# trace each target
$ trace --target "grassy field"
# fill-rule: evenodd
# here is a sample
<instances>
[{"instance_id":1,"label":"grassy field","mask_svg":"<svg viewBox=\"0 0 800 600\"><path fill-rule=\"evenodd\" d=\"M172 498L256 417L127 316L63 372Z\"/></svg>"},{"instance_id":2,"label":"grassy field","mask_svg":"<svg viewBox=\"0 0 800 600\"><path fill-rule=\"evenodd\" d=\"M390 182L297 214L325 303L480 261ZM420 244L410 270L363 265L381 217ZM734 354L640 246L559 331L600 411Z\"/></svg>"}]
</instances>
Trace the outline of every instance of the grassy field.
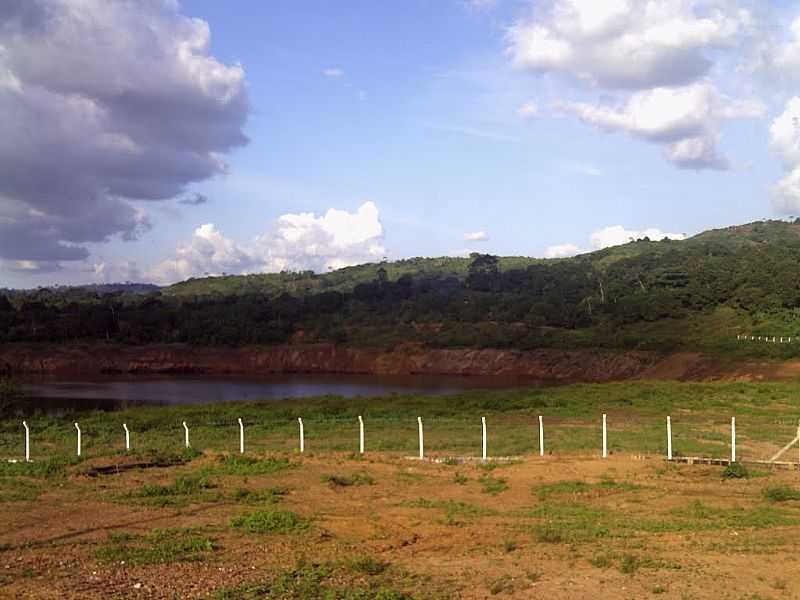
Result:
<instances>
[{"instance_id":1,"label":"grassy field","mask_svg":"<svg viewBox=\"0 0 800 600\"><path fill-rule=\"evenodd\" d=\"M424 418L426 453L436 455L479 456L481 447L481 417L486 417L491 456L521 456L538 451L538 414L544 417L547 453L599 453L601 441L601 414L608 413L609 448L612 453L659 454L666 453L665 416L672 415L674 454L728 457L730 417L736 416L738 455L748 459L762 459L794 437L800 415L800 386L790 383L739 383L624 382L620 383L466 393L439 397L405 396L350 399L332 397L298 400L177 407L159 407L55 416L28 414L0 421L0 458L21 457L23 450L22 418L26 418L31 428L32 454L38 459L74 457L76 441L75 420L81 423L83 458L113 455L124 450L123 422L129 426L133 450L138 453L173 451L183 447L182 420L188 423L192 448L201 451L237 451L239 440L238 418L242 418L246 428L246 447L250 452L295 452L298 448L298 417L303 417L307 453L358 451L358 415L364 416L367 450L415 455L418 451L417 416Z\"/></svg>"},{"instance_id":2,"label":"grassy field","mask_svg":"<svg viewBox=\"0 0 800 600\"><path fill-rule=\"evenodd\" d=\"M126 411L59 416L25 415L32 427L33 463L6 462L22 454L22 429L18 417L0 422L0 578L0 598L133 598L288 599L571 598L792 598L800 594L800 484L794 471L666 464L664 416L672 415L675 453L728 457L729 416L736 415L740 457L762 459L795 435L800 407L796 384L628 383L474 393L446 397L332 398L194 407L135 408ZM490 456L516 456L508 462L462 461L481 454L481 416L487 416ZM407 460L417 452L416 416L425 419L427 452L441 462ZM600 459L600 414L608 413L610 458ZM538 414L544 414L548 456L538 457ZM358 415L365 416L367 454L358 455ZM296 416L304 417L307 453L298 453ZM84 454L76 458L73 417L83 429ZM238 455L238 417L246 422L246 454ZM182 419L191 425L192 450L182 448ZM123 421L132 429L133 453L124 453ZM152 460L162 466L126 470L127 464ZM91 469L116 467L94 476Z\"/></svg>"}]
</instances>

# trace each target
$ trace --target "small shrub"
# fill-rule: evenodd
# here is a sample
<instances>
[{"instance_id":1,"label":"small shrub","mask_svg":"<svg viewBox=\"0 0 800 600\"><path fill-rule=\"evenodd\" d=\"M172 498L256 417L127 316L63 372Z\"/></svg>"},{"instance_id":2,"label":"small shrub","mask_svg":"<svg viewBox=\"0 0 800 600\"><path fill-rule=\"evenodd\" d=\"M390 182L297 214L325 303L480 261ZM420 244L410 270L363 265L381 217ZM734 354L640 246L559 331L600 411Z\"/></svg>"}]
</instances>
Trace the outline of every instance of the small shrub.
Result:
<instances>
[{"instance_id":1,"label":"small shrub","mask_svg":"<svg viewBox=\"0 0 800 600\"><path fill-rule=\"evenodd\" d=\"M503 544L503 548L506 553L510 553L515 551L518 549L518 545L516 541L510 540L506 540Z\"/></svg>"},{"instance_id":2,"label":"small shrub","mask_svg":"<svg viewBox=\"0 0 800 600\"><path fill-rule=\"evenodd\" d=\"M750 475L747 468L742 463L736 462L731 462L725 469L722 474L723 478L728 479L739 479L748 478Z\"/></svg>"},{"instance_id":3,"label":"small shrub","mask_svg":"<svg viewBox=\"0 0 800 600\"><path fill-rule=\"evenodd\" d=\"M459 485L463 485L467 483L468 479L468 478L459 472L456 472L453 478L453 482Z\"/></svg>"},{"instance_id":4,"label":"small shrub","mask_svg":"<svg viewBox=\"0 0 800 600\"><path fill-rule=\"evenodd\" d=\"M290 511L280 510L261 510L248 514L233 518L230 523L233 528L240 529L250 533L288 533L307 528L309 524L307 520Z\"/></svg>"}]
</instances>

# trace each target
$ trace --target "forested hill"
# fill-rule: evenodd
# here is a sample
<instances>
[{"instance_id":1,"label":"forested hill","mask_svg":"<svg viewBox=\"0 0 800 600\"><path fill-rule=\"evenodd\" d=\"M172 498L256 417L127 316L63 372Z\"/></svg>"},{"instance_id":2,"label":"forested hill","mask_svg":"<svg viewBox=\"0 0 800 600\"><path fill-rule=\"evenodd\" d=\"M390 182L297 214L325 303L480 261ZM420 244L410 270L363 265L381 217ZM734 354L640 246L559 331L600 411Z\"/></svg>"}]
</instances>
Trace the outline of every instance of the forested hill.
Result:
<instances>
[{"instance_id":1,"label":"forested hill","mask_svg":"<svg viewBox=\"0 0 800 600\"><path fill-rule=\"evenodd\" d=\"M784 356L800 355L800 344L739 343L738 334L800 337L800 222L767 221L705 232L683 241L645 239L568 259L546 260L519 257L421 258L352 267L328 273L287 273L193 279L162 289L44 289L0 295L0 342L61 342L105 340L127 343L180 342L209 345L224 345L329 342L359 346L391 346L411 341L434 347L488 347L529 349L543 347L681 350Z\"/></svg>"}]
</instances>

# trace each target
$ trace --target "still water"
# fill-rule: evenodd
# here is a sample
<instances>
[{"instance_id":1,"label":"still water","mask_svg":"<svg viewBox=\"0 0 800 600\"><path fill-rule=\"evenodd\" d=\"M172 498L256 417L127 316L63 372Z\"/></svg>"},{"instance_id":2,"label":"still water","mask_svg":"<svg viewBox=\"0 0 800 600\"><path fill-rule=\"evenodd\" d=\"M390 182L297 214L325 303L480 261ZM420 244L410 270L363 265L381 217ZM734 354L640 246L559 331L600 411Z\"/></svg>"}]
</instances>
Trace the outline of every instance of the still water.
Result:
<instances>
[{"instance_id":1,"label":"still water","mask_svg":"<svg viewBox=\"0 0 800 600\"><path fill-rule=\"evenodd\" d=\"M386 396L397 394L441 395L481 389L505 389L536 386L538 382L529 378L437 375L394 376L293 374L257 377L208 377L186 376L120 378L114 377L75 381L46 379L25 382L26 403L32 408L48 411L99 409L108 410L140 405L181 405L241 401L288 399L332 395L346 397L373 396Z\"/></svg>"}]
</instances>

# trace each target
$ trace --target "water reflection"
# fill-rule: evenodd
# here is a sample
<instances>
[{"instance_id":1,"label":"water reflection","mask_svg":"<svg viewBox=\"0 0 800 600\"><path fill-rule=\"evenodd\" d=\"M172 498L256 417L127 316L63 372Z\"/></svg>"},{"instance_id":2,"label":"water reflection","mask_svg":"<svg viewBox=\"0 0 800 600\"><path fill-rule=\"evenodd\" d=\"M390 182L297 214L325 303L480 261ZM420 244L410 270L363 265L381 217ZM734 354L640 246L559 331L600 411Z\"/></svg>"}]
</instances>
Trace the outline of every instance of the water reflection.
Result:
<instances>
[{"instance_id":1,"label":"water reflection","mask_svg":"<svg viewBox=\"0 0 800 600\"><path fill-rule=\"evenodd\" d=\"M75 381L40 379L22 383L28 396L20 402L27 411L33 409L49 413L58 413L90 409L110 410L143 405L184 405L239 401L270 400L332 395L345 397L384 396L395 394L440 395L479 389L503 389L536 385L536 381L528 378L510 377L479 377L414 375L410 376L322 375L297 374L293 375L274 375L255 378L243 377L139 377L130 379L110 378Z\"/></svg>"}]
</instances>

